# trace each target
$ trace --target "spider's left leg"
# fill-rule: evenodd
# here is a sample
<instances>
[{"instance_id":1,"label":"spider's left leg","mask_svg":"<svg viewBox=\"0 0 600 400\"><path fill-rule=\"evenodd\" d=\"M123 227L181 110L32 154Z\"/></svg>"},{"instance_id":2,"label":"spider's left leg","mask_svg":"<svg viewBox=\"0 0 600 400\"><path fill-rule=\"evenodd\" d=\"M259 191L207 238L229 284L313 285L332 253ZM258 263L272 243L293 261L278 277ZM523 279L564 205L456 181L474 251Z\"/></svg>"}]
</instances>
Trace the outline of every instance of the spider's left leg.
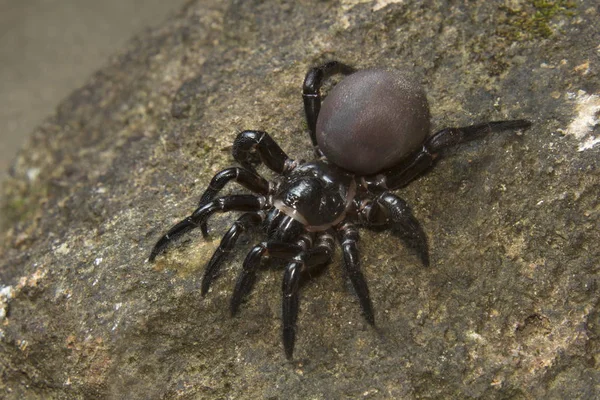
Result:
<instances>
[{"instance_id":1,"label":"spider's left leg","mask_svg":"<svg viewBox=\"0 0 600 400\"><path fill-rule=\"evenodd\" d=\"M260 243L253 247L247 255L243 263L243 268L238 277L236 283L230 302L230 311L232 316L237 313L244 297L249 293L255 281L257 272L263 257L273 257L283 259L289 259L303 250L302 246L293 243L277 242L269 241Z\"/></svg>"},{"instance_id":2,"label":"spider's left leg","mask_svg":"<svg viewBox=\"0 0 600 400\"><path fill-rule=\"evenodd\" d=\"M334 75L340 73L346 75L353 73L356 70L352 67L337 61L330 61L320 66L312 68L306 74L303 85L303 96L305 113L312 143L317 153L316 128L317 120L321 106L321 97L320 90L325 80Z\"/></svg>"},{"instance_id":3,"label":"spider's left leg","mask_svg":"<svg viewBox=\"0 0 600 400\"><path fill-rule=\"evenodd\" d=\"M282 215L275 208L275 211L270 212L265 223L268 234L268 240L253 247L247 255L243 263L243 268L239 275L231 298L230 309L232 315L236 314L243 299L250 291L256 278L256 274L260 266L261 259L266 256L276 258L289 260L302 251L310 247L312 240L312 234L305 234L303 225L299 222L288 216ZM298 237L295 244L291 242Z\"/></svg>"},{"instance_id":4,"label":"spider's left leg","mask_svg":"<svg viewBox=\"0 0 600 400\"><path fill-rule=\"evenodd\" d=\"M286 154L267 132L261 131L246 130L240 133L234 141L232 152L233 157L237 161L245 168L255 173L255 166L262 161L271 170L279 174L283 174L290 171L296 166L296 162L288 157Z\"/></svg>"},{"instance_id":5,"label":"spider's left leg","mask_svg":"<svg viewBox=\"0 0 600 400\"><path fill-rule=\"evenodd\" d=\"M228 231L223 237L218 247L214 253L206 267L202 280L201 287L201 294L203 297L207 293L212 282L218 274L221 265L227 255L231 253L240 236L250 228L258 225L263 221L265 217L263 212L252 212L243 214L240 218L235 221Z\"/></svg>"},{"instance_id":6,"label":"spider's left leg","mask_svg":"<svg viewBox=\"0 0 600 400\"><path fill-rule=\"evenodd\" d=\"M294 348L296 331L296 324L299 308L299 285L301 274L314 267L323 265L329 263L332 257L334 241L332 236L328 233L324 233L319 236L314 247L303 251L296 255L286 267L282 284L282 336L286 357L291 360Z\"/></svg>"},{"instance_id":7,"label":"spider's left leg","mask_svg":"<svg viewBox=\"0 0 600 400\"><path fill-rule=\"evenodd\" d=\"M199 202L198 207L200 207L212 200L227 183L233 180L253 192L266 196L269 194L270 185L268 181L259 175L244 168L236 167L231 167L218 172L212 179L209 185L203 194ZM202 222L200 226L202 233L205 238L208 234L208 230L206 222Z\"/></svg>"},{"instance_id":8,"label":"spider's left leg","mask_svg":"<svg viewBox=\"0 0 600 400\"><path fill-rule=\"evenodd\" d=\"M365 318L369 324L374 325L374 314L369 292L368 286L363 274L360 269L360 261L357 243L359 239L359 235L355 225L348 222L344 222L339 229L339 239L343 251L344 263L344 267L349 278L357 295Z\"/></svg>"},{"instance_id":9,"label":"spider's left leg","mask_svg":"<svg viewBox=\"0 0 600 400\"><path fill-rule=\"evenodd\" d=\"M422 147L405 158L398 164L384 172L364 178L369 190L376 193L388 190L394 190L406 186L413 180L424 174L433 164L443 150L458 144L478 139L483 137L490 133L511 130L527 129L531 126L531 122L524 120L509 120L507 121L497 121L457 128L447 128L440 131L427 138Z\"/></svg>"},{"instance_id":10,"label":"spider's left leg","mask_svg":"<svg viewBox=\"0 0 600 400\"><path fill-rule=\"evenodd\" d=\"M165 249L170 242L178 238L184 234L198 227L206 221L210 216L216 212L242 211L255 212L270 206L267 199L263 196L247 195L230 195L232 196L221 197L211 201L197 208L192 214L176 224L163 236L157 242L151 252L148 261L153 262L157 256Z\"/></svg>"},{"instance_id":11,"label":"spider's left leg","mask_svg":"<svg viewBox=\"0 0 600 400\"><path fill-rule=\"evenodd\" d=\"M419 222L413 215L409 207L406 202L397 196L388 192L380 194L373 202L368 202L360 212L359 217L366 226L379 226L390 227L409 247L414 248L425 266L429 266L429 250L427 238Z\"/></svg>"},{"instance_id":12,"label":"spider's left leg","mask_svg":"<svg viewBox=\"0 0 600 400\"><path fill-rule=\"evenodd\" d=\"M238 167L231 167L220 171L214 176L202 196L199 202L199 206L205 204L213 199L224 187L227 183L233 180L252 192L263 195L267 195L269 191L269 182L259 175L246 169Z\"/></svg>"}]
</instances>

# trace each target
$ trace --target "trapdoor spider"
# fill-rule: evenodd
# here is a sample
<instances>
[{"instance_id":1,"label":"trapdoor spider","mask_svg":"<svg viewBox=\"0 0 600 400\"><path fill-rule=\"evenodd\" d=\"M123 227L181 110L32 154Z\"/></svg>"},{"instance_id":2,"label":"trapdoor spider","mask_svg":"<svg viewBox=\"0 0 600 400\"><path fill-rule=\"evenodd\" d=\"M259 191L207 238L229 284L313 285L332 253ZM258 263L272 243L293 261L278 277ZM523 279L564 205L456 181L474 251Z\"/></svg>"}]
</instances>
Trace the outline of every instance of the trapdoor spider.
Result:
<instances>
[{"instance_id":1,"label":"trapdoor spider","mask_svg":"<svg viewBox=\"0 0 600 400\"><path fill-rule=\"evenodd\" d=\"M254 246L246 256L231 299L230 310L232 315L236 314L242 301L252 287L263 256L287 261L283 278L282 295L283 345L287 358L291 359L294 348L299 301L299 278L312 269L323 266L331 261L336 238L342 248L345 271L357 295L364 315L369 324L373 325L375 320L367 283L361 271L358 247L358 227L389 228L417 253L424 266L429 264L428 243L424 232L405 201L392 193L426 172L444 149L495 132L528 128L532 124L525 120L495 121L459 128L447 128L429 136L429 107L422 88L402 72L379 69L357 70L340 62L332 61L308 70L304 81L303 94L305 112L316 160L310 162L296 161L288 157L267 132L244 130L235 139L232 151L234 159L242 166L223 169L215 175L200 200L198 207L192 214L173 226L155 245L149 257L151 263L170 242L192 229L199 228L207 236L207 221L211 214L234 211L244 212L225 234L207 266L201 283L201 295L207 293L223 262L242 234L252 227L260 227L266 233L266 240ZM232 180L256 194L240 194L216 197L220 190ZM322 105L320 90L324 81L335 74L348 75L330 91ZM281 176L271 183L257 173L255 167L261 163Z\"/></svg>"}]
</instances>

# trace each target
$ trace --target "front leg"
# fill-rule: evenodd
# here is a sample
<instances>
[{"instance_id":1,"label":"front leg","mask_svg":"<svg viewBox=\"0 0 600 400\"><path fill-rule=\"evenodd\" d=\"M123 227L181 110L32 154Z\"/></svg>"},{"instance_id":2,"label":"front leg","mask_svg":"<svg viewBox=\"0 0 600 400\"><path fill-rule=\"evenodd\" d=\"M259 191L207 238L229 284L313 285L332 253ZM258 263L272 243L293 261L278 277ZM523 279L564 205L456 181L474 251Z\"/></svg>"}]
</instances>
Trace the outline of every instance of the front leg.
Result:
<instances>
[{"instance_id":1,"label":"front leg","mask_svg":"<svg viewBox=\"0 0 600 400\"><path fill-rule=\"evenodd\" d=\"M240 133L236 138L233 145L232 152L234 159L239 162L242 166L255 173L255 166L262 161L271 170L279 174L283 174L288 172L293 169L296 165L295 161L289 158L276 142L273 140L269 134L263 131L256 131L248 130Z\"/></svg>"},{"instance_id":2,"label":"front leg","mask_svg":"<svg viewBox=\"0 0 600 400\"><path fill-rule=\"evenodd\" d=\"M212 179L202 196L199 202L199 206L205 204L213 199L223 188L227 183L233 180L252 192L267 196L269 192L269 182L259 175L244 168L236 167L231 167L218 172Z\"/></svg>"}]
</instances>

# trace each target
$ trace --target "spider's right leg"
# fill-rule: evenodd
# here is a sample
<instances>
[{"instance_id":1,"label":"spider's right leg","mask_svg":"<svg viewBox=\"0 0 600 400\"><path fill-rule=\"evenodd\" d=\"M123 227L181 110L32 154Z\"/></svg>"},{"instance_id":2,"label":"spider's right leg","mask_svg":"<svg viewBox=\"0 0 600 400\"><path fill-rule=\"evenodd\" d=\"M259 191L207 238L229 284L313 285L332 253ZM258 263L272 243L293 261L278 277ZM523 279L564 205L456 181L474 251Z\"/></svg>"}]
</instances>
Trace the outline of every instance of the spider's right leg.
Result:
<instances>
[{"instance_id":1,"label":"spider's right leg","mask_svg":"<svg viewBox=\"0 0 600 400\"><path fill-rule=\"evenodd\" d=\"M176 224L162 237L157 242L151 252L148 260L152 263L155 259L168 245L172 241L186 233L202 225L210 216L216 212L242 211L255 212L271 206L268 201L264 196L248 195L232 195L215 199L199 207L189 216Z\"/></svg>"},{"instance_id":2,"label":"spider's right leg","mask_svg":"<svg viewBox=\"0 0 600 400\"><path fill-rule=\"evenodd\" d=\"M507 120L505 121L495 121L457 128L447 128L437 132L426 139L421 149L414 152L389 169L378 174L364 177L365 182L371 192L380 193L389 190L395 190L405 186L428 171L437 159L442 155L444 150L453 146L481 138L490 133L505 131L527 129L533 124L526 120Z\"/></svg>"},{"instance_id":3,"label":"spider's right leg","mask_svg":"<svg viewBox=\"0 0 600 400\"><path fill-rule=\"evenodd\" d=\"M308 71L305 77L303 87L303 96L305 113L311 139L313 146L320 157L320 154L317 147L316 134L316 125L321 106L321 97L320 90L324 81L333 75L340 73L346 75L353 73L356 70L352 67L337 61L330 61L320 66L312 68Z\"/></svg>"},{"instance_id":4,"label":"spider's right leg","mask_svg":"<svg viewBox=\"0 0 600 400\"><path fill-rule=\"evenodd\" d=\"M257 226L264 220L265 216L263 212L252 212L243 214L231 227L223 237L218 248L214 253L211 259L207 265L202 279L201 290L201 295L203 296L208 292L210 285L217 275L218 275L219 269L225 258L232 250L240 236L242 234L250 228Z\"/></svg>"},{"instance_id":5,"label":"spider's right leg","mask_svg":"<svg viewBox=\"0 0 600 400\"><path fill-rule=\"evenodd\" d=\"M408 246L416 251L424 266L429 266L429 250L427 238L419 221L414 217L410 208L405 201L394 194L389 192L384 192L372 201L368 201L359 214L359 217L366 227L374 227L379 226L391 229L394 234L400 237Z\"/></svg>"},{"instance_id":6,"label":"spider's right leg","mask_svg":"<svg viewBox=\"0 0 600 400\"><path fill-rule=\"evenodd\" d=\"M532 124L529 120L506 120L502 121L494 121L482 123L475 125L457 128L447 128L439 131L427 139L426 144L428 151L436 155L447 148L463 143L482 138L491 133L512 130L522 130L530 128Z\"/></svg>"}]
</instances>

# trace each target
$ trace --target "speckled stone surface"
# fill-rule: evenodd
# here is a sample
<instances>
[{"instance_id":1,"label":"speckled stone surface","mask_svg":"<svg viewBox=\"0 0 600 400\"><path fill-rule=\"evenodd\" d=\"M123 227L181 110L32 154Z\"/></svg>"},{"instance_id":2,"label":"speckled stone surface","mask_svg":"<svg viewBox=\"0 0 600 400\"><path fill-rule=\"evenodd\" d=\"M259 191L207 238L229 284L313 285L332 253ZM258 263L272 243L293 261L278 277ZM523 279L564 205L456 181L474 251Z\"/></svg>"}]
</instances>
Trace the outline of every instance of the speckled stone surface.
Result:
<instances>
[{"instance_id":1,"label":"speckled stone surface","mask_svg":"<svg viewBox=\"0 0 600 400\"><path fill-rule=\"evenodd\" d=\"M43 122L17 160L2 195L2 235L0 253L0 398L25 399L401 398L593 399L598 397L600 315L598 304L600 192L598 136L600 40L596 2L505 2L371 1L348 0L337 2L193 1L161 28L136 39L115 59L60 105L55 116ZM295 359L286 361L280 340L280 267L267 265L238 317L228 317L228 299L245 250L261 237L253 237L228 264L206 298L199 296L202 268L233 216L214 218L211 242L192 234L152 265L144 261L156 240L170 225L192 211L213 173L233 163L228 150L236 133L244 129L267 129L293 158L311 157L300 93L303 76L309 66L335 58L363 68L376 66L411 70L427 89L434 129L496 119L528 118L535 126L522 134L500 133L449 152L429 174L397 193L410 203L430 239L432 267L424 269L415 255L389 234L362 232L362 261L376 310L377 328L368 326L339 267L339 252L329 269L303 287Z\"/></svg>"}]
</instances>

